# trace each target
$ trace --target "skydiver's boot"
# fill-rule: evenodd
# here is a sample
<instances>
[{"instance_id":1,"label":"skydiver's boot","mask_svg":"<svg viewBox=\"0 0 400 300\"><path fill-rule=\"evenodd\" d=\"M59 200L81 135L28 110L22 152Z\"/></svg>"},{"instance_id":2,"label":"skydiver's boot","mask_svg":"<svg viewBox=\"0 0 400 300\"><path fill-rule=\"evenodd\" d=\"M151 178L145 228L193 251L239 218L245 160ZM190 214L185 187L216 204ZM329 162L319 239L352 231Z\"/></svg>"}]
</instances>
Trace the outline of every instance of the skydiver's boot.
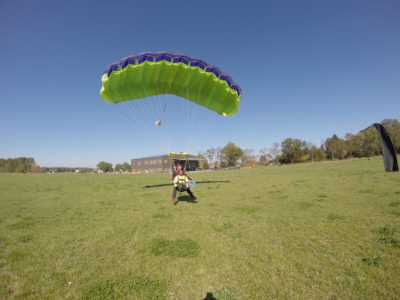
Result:
<instances>
[{"instance_id":1,"label":"skydiver's boot","mask_svg":"<svg viewBox=\"0 0 400 300\"><path fill-rule=\"evenodd\" d=\"M193 194L189 188L188 187L187 191L191 198L192 201L193 199L193 201L197 199L197 197Z\"/></svg>"}]
</instances>

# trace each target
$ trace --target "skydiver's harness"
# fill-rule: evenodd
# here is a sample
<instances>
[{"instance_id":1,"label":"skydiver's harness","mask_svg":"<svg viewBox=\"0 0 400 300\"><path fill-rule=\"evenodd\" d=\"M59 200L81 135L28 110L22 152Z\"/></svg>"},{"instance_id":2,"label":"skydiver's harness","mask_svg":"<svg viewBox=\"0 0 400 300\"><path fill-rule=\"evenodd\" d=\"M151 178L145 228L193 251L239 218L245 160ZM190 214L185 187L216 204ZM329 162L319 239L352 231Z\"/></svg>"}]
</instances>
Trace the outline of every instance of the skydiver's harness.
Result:
<instances>
[{"instance_id":1,"label":"skydiver's harness","mask_svg":"<svg viewBox=\"0 0 400 300\"><path fill-rule=\"evenodd\" d=\"M173 182L176 188L179 192L183 192L187 190L189 188L188 177L185 175L176 175Z\"/></svg>"}]
</instances>

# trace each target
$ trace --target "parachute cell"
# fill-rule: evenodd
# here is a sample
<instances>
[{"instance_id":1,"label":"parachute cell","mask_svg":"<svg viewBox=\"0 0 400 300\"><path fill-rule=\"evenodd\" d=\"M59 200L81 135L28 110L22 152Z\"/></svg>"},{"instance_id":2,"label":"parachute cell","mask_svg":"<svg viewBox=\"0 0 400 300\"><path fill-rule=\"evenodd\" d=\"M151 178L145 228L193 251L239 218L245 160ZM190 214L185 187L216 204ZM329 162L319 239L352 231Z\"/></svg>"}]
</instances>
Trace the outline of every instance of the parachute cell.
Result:
<instances>
[{"instance_id":1,"label":"parachute cell","mask_svg":"<svg viewBox=\"0 0 400 300\"><path fill-rule=\"evenodd\" d=\"M173 94L186 99L203 106L222 115L231 116L236 114L240 103L241 93L241 89L232 79L228 74L224 73L218 68L198 59L194 59L184 55L164 52L159 52L155 53L142 53L138 55L124 58L120 62L112 64L104 71L102 78L102 87L100 93L102 100L113 103L144 98L164 94Z\"/></svg>"}]
</instances>

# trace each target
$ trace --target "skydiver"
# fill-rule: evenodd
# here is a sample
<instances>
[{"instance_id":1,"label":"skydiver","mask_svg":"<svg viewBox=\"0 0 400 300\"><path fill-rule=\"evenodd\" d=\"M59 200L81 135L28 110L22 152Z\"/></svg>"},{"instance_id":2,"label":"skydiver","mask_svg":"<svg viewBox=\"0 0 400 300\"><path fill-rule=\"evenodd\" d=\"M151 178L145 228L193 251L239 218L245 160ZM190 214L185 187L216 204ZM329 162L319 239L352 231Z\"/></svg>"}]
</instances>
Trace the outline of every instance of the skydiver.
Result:
<instances>
[{"instance_id":1,"label":"skydiver","mask_svg":"<svg viewBox=\"0 0 400 300\"><path fill-rule=\"evenodd\" d=\"M182 169L182 165L178 164L176 166L176 175L173 180L173 185L174 185L173 189L172 198L172 202L176 203L176 195L177 191L182 192L187 191L187 192L190 196L193 201L197 199L197 197L191 192L189 183L191 179L190 177L186 175Z\"/></svg>"}]
</instances>

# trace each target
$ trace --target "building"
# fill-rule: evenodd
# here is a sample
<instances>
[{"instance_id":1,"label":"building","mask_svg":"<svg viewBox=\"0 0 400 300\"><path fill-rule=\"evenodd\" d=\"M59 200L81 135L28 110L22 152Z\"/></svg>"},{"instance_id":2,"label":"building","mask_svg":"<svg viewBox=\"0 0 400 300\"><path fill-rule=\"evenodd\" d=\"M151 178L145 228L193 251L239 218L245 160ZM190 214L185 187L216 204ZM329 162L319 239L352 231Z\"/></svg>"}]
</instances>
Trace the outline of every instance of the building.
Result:
<instances>
[{"instance_id":1,"label":"building","mask_svg":"<svg viewBox=\"0 0 400 300\"><path fill-rule=\"evenodd\" d=\"M200 161L204 161L204 159L196 157L196 156L184 153L172 153L168 154L141 158L131 159L131 168L132 172L141 173L159 173L170 172L173 165L179 163L184 167L186 171L193 171L199 168Z\"/></svg>"}]
</instances>

